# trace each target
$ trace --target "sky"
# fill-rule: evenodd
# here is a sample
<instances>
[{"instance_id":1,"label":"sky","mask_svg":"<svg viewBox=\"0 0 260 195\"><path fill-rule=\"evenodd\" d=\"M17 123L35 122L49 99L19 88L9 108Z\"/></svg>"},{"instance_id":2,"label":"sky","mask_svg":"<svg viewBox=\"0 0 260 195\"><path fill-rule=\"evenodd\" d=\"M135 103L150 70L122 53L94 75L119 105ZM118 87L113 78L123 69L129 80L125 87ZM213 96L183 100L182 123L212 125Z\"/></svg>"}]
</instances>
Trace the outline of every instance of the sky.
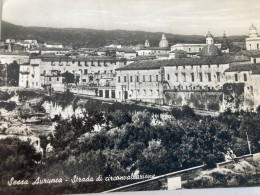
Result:
<instances>
[{"instance_id":1,"label":"sky","mask_svg":"<svg viewBox=\"0 0 260 195\"><path fill-rule=\"evenodd\" d=\"M106 30L122 29L123 30L137 30L153 32L161 32L188 35L206 35L209 29L214 36L221 36L225 30L227 36L234 35L248 35L248 29L253 23L260 31L260 0L4 0L3 13L2 19L17 25L30 26L55 27L62 28L84 28Z\"/></svg>"}]
</instances>

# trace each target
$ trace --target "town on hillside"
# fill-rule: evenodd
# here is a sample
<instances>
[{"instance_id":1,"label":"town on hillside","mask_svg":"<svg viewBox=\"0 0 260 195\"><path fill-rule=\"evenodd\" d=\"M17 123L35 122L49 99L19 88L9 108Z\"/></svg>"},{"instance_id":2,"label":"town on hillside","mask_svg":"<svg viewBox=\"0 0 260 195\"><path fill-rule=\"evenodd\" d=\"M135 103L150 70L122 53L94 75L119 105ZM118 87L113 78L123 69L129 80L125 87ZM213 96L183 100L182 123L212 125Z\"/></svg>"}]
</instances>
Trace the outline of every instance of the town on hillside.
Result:
<instances>
[{"instance_id":1,"label":"town on hillside","mask_svg":"<svg viewBox=\"0 0 260 195\"><path fill-rule=\"evenodd\" d=\"M253 24L249 29L249 36L245 41L246 49L236 52L230 51L228 38L224 32L221 43L215 43L214 37L210 31L205 35L205 44L177 44L170 46L165 35L158 42L158 47L150 47L149 40L144 40L144 44L140 44L133 47L112 44L101 48L81 48L77 50L59 44L51 43L40 44L35 40L20 40L8 39L2 43L0 55L2 70L8 72L8 64L18 64L14 77L8 79L8 74L2 74L1 85L11 85L26 89L38 89L57 92L62 92L69 90L76 94L122 102L136 102L172 106L179 106L188 105L194 109L224 112L228 108L234 111L246 110L255 111L260 104L259 95L260 91L259 84L260 40L256 28ZM66 79L71 75L71 79Z\"/></svg>"},{"instance_id":2,"label":"town on hillside","mask_svg":"<svg viewBox=\"0 0 260 195\"><path fill-rule=\"evenodd\" d=\"M240 36L239 41L221 29L221 37L216 37L213 29L206 31L202 42L197 40L189 41L198 35L180 35L182 41L172 41L169 36L177 36L163 31L146 36L144 31L132 31L137 34L122 44L112 40L115 33L122 40L121 32L127 34L131 31L117 30L113 31L65 28L33 27L18 26L7 22L3 25L0 17L0 186L0 194L67 194L189 189L243 187L260 187L260 37L257 31L257 23L246 26L247 36ZM89 44L85 42L71 42L71 34L86 37L85 32L91 32L94 40ZM149 39L138 40L134 37L141 34ZM57 36L69 39L65 45ZM12 32L3 39L2 32ZM95 41L100 45L90 47ZM50 39L43 40L43 33ZM92 10L89 14L94 14L98 10ZM111 13L103 9L103 14ZM117 10L112 13L125 13ZM44 7L39 14L46 11ZM59 35L63 30L67 32ZM23 33L27 34L23 40Z\"/></svg>"}]
</instances>

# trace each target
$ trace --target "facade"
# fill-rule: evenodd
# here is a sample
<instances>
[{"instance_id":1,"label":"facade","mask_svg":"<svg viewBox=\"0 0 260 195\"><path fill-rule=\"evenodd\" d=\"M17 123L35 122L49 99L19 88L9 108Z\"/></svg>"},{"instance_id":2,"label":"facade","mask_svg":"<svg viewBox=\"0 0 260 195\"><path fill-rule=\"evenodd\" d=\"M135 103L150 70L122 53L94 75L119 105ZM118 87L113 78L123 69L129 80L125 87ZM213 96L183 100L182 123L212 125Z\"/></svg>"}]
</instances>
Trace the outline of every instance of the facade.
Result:
<instances>
[{"instance_id":1,"label":"facade","mask_svg":"<svg viewBox=\"0 0 260 195\"><path fill-rule=\"evenodd\" d=\"M29 54L24 52L0 52L0 64L9 64L14 62L15 61L19 64L24 64L29 62Z\"/></svg>"},{"instance_id":2,"label":"facade","mask_svg":"<svg viewBox=\"0 0 260 195\"><path fill-rule=\"evenodd\" d=\"M252 25L249 29L249 38L246 38L246 49L249 50L260 50L260 37L258 35L256 27L252 24Z\"/></svg>"},{"instance_id":3,"label":"facade","mask_svg":"<svg viewBox=\"0 0 260 195\"><path fill-rule=\"evenodd\" d=\"M90 87L93 90L98 91L102 94L99 96L103 97L103 90L109 90L110 96L111 97L112 91L115 87L115 69L126 65L126 59L122 58L104 57L95 56L82 58L77 58L73 59L69 57L61 56L52 56L47 57L42 56L38 57L30 58L30 63L21 65L20 64L19 87L39 88L43 88L49 86L58 91L64 91L66 87L63 78L63 73L68 72L73 74L76 82L70 85L77 85L73 87L76 93L79 87L87 91ZM102 89L98 88L102 87Z\"/></svg>"}]
</instances>

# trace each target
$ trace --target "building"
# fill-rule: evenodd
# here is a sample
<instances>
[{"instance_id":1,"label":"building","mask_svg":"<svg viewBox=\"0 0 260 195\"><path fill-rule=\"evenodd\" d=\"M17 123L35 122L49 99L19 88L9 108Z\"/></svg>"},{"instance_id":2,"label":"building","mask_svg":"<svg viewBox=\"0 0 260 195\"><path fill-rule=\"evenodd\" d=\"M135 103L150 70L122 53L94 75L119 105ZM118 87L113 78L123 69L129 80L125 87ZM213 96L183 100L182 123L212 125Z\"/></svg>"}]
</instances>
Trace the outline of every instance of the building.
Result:
<instances>
[{"instance_id":1,"label":"building","mask_svg":"<svg viewBox=\"0 0 260 195\"><path fill-rule=\"evenodd\" d=\"M203 48L207 45L214 45L220 49L221 49L221 44L216 44L214 43L214 39L213 35L209 31L207 35L206 36L206 43L204 44L185 44L179 43L172 46L171 47L171 51L173 51L182 50L187 52L187 57L198 57Z\"/></svg>"},{"instance_id":2,"label":"building","mask_svg":"<svg viewBox=\"0 0 260 195\"><path fill-rule=\"evenodd\" d=\"M0 64L9 64L15 62L17 62L19 64L24 64L29 62L29 54L25 52L9 52L5 51L7 52L0 52Z\"/></svg>"},{"instance_id":3,"label":"building","mask_svg":"<svg viewBox=\"0 0 260 195\"><path fill-rule=\"evenodd\" d=\"M37 47L33 48L27 51L30 52L28 53L35 54L43 55L46 54L62 55L63 55L67 54L71 52L71 49L67 48L53 47Z\"/></svg>"},{"instance_id":4,"label":"building","mask_svg":"<svg viewBox=\"0 0 260 195\"><path fill-rule=\"evenodd\" d=\"M67 72L74 75L75 82L69 85L72 92L79 93L79 88L81 93L90 94L96 94L101 97L105 97L110 98L115 91L115 69L126 65L126 59L122 58L118 58L105 56L93 56L81 58L72 58L64 56L41 56L37 57L33 57L30 59L30 63L20 65L19 85L20 87L37 88L41 88L50 87L57 91L64 91L67 86L65 84L63 78L63 74Z\"/></svg>"},{"instance_id":5,"label":"building","mask_svg":"<svg viewBox=\"0 0 260 195\"><path fill-rule=\"evenodd\" d=\"M257 28L252 24L252 25L249 29L249 38L246 38L246 49L249 50L259 50L260 48L260 37L259 37L257 32Z\"/></svg>"}]
</instances>

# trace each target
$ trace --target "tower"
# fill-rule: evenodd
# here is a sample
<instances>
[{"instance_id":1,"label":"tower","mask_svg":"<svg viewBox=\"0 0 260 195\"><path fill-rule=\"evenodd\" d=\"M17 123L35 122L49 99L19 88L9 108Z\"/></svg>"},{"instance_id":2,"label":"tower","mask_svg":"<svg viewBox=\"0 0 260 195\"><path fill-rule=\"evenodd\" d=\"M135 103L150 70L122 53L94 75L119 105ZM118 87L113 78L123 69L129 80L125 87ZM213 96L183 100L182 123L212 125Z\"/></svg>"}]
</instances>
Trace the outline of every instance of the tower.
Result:
<instances>
[{"instance_id":1,"label":"tower","mask_svg":"<svg viewBox=\"0 0 260 195\"><path fill-rule=\"evenodd\" d=\"M145 42L145 47L150 47L149 41L147 39Z\"/></svg>"},{"instance_id":2,"label":"tower","mask_svg":"<svg viewBox=\"0 0 260 195\"><path fill-rule=\"evenodd\" d=\"M222 52L226 52L225 53L229 52L229 45L228 40L226 36L226 34L224 31L222 39L221 48Z\"/></svg>"},{"instance_id":3,"label":"tower","mask_svg":"<svg viewBox=\"0 0 260 195\"><path fill-rule=\"evenodd\" d=\"M208 33L206 36L206 45L214 45L214 39L211 33L210 32L209 30Z\"/></svg>"}]
</instances>

